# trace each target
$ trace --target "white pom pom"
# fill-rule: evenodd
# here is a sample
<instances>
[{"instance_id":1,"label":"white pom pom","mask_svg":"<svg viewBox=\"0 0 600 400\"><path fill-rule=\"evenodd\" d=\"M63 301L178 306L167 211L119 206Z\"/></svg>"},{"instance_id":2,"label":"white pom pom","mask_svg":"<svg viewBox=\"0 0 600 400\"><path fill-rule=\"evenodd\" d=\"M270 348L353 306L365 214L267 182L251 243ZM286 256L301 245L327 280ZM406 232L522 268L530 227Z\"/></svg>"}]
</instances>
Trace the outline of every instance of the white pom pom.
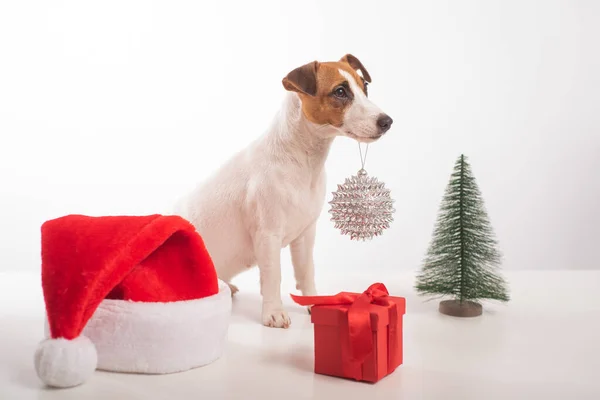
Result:
<instances>
[{"instance_id":1,"label":"white pom pom","mask_svg":"<svg viewBox=\"0 0 600 400\"><path fill-rule=\"evenodd\" d=\"M85 382L94 372L97 366L97 353L94 345L86 336L80 336L72 340L62 339L47 339L40 343L36 351L34 360L36 371L40 379L46 384L50 386L67 388L79 385Z\"/></svg>"}]
</instances>

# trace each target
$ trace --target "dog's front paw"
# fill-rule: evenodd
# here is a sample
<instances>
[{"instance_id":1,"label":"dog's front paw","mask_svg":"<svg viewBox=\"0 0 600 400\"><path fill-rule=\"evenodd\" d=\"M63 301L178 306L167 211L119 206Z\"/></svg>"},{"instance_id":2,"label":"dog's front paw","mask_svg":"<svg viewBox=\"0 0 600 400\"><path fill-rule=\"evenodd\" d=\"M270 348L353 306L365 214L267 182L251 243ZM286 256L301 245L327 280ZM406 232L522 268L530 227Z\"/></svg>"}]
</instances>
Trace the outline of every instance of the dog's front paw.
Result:
<instances>
[{"instance_id":1,"label":"dog's front paw","mask_svg":"<svg viewBox=\"0 0 600 400\"><path fill-rule=\"evenodd\" d=\"M281 328L289 328L291 321L287 313L282 306L274 306L264 305L262 313L262 324L268 327Z\"/></svg>"}]
</instances>

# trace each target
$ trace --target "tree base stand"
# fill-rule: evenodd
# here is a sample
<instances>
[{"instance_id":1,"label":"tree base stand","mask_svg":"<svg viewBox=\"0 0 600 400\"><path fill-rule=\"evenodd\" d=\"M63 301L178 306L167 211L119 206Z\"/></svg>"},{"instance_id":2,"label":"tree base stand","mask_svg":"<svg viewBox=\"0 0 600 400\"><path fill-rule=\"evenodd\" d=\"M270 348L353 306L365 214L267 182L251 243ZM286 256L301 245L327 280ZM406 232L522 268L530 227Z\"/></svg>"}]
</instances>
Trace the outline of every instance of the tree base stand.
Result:
<instances>
[{"instance_id":1,"label":"tree base stand","mask_svg":"<svg viewBox=\"0 0 600 400\"><path fill-rule=\"evenodd\" d=\"M461 303L457 300L446 300L440 302L439 307L439 312L446 315L457 317L474 317L482 315L482 305L471 301L465 301Z\"/></svg>"}]
</instances>

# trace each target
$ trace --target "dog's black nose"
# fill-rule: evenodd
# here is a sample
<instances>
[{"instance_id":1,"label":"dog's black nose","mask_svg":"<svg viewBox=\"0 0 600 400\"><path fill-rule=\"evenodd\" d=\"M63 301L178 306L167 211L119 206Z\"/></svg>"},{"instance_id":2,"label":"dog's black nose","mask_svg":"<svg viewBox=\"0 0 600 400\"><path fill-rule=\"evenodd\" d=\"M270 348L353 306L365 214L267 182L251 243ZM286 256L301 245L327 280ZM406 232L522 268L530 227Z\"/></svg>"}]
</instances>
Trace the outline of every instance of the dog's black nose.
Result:
<instances>
[{"instance_id":1,"label":"dog's black nose","mask_svg":"<svg viewBox=\"0 0 600 400\"><path fill-rule=\"evenodd\" d=\"M381 114L377 120L377 124L379 128L381 134L387 132L390 128L393 122L392 118L386 114Z\"/></svg>"}]
</instances>

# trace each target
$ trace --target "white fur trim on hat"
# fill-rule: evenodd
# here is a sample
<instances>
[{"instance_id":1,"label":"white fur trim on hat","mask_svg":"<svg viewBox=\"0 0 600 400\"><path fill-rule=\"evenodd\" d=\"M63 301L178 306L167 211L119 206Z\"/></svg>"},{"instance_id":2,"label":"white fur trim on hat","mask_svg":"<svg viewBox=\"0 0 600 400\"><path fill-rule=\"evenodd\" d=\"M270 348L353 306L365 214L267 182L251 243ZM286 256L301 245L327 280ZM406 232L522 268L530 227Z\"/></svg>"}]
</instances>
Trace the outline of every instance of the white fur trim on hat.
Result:
<instances>
[{"instance_id":1,"label":"white fur trim on hat","mask_svg":"<svg viewBox=\"0 0 600 400\"><path fill-rule=\"evenodd\" d=\"M232 303L229 286L219 279L219 293L201 299L166 303L152 302L137 302L107 299L103 300L81 334L90 339L97 351L97 369L109 371L154 374L164 374L184 371L211 363L221 356L225 346L230 319ZM57 387L55 380L47 383ZM46 336L49 329L46 324Z\"/></svg>"}]
</instances>

